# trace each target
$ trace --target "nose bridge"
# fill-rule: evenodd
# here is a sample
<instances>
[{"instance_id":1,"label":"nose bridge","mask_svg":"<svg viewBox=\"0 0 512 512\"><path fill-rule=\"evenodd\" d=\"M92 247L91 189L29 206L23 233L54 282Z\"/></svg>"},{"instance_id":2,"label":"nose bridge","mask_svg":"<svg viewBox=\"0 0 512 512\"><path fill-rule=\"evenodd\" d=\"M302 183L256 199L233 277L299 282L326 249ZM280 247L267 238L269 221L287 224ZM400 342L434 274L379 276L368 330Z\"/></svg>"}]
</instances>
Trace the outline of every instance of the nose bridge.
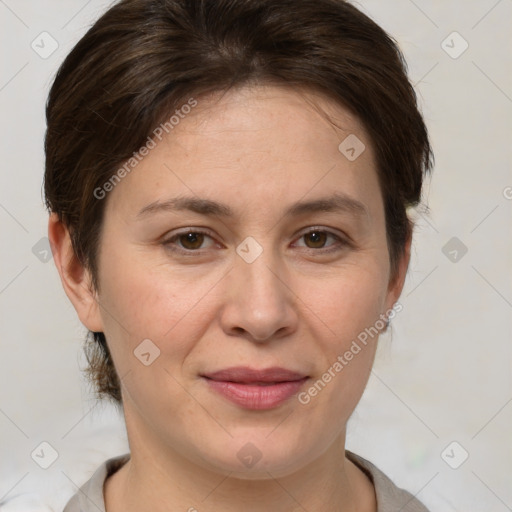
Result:
<instances>
[{"instance_id":1,"label":"nose bridge","mask_svg":"<svg viewBox=\"0 0 512 512\"><path fill-rule=\"evenodd\" d=\"M280 303L284 298L283 284L276 275L282 266L275 256L275 253L270 245L269 237L266 238L265 248L256 238L249 236L240 243L236 250L238 257L236 262L236 266L245 285L247 291L251 296L254 302L264 298L267 301L279 299Z\"/></svg>"},{"instance_id":2,"label":"nose bridge","mask_svg":"<svg viewBox=\"0 0 512 512\"><path fill-rule=\"evenodd\" d=\"M253 237L248 237L240 243L236 249L237 254L232 276L237 281L230 294L232 301L228 308L229 313L225 319L228 323L227 327L238 330L241 328L246 331L256 340L263 340L269 338L275 332L285 327L289 328L294 318L292 300L292 294L279 275L280 271L283 267L271 247L265 247Z\"/></svg>"}]
</instances>

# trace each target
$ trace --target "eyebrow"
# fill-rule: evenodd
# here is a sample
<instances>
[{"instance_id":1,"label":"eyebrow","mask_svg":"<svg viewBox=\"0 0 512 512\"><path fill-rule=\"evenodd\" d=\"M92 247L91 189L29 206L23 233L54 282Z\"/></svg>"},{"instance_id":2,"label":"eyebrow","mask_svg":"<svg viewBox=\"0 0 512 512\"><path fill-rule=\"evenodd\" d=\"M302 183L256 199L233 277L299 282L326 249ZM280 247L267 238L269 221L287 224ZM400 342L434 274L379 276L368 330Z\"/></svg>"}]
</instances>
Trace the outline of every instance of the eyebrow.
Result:
<instances>
[{"instance_id":1,"label":"eyebrow","mask_svg":"<svg viewBox=\"0 0 512 512\"><path fill-rule=\"evenodd\" d=\"M203 198L183 196L179 196L163 201L155 201L142 208L137 215L135 219L139 220L157 213L187 210L206 216L234 217L235 213L229 206L209 199ZM368 210L364 204L344 194L335 193L329 196L307 201L299 201L290 205L284 213L284 216L297 216L308 213L329 212L336 212L349 213L358 217L365 216L369 216Z\"/></svg>"}]
</instances>

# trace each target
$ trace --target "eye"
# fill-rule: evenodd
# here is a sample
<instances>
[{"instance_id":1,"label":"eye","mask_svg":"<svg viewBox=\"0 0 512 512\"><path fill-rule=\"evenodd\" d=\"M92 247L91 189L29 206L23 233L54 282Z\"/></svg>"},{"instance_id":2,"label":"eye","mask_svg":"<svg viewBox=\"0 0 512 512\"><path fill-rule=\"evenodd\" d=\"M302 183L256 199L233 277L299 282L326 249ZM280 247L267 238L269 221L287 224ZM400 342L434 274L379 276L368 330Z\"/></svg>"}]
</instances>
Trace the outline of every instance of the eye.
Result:
<instances>
[{"instance_id":1,"label":"eye","mask_svg":"<svg viewBox=\"0 0 512 512\"><path fill-rule=\"evenodd\" d=\"M215 242L208 232L192 228L186 230L175 234L161 242L167 250L185 255L196 255L213 246ZM319 252L326 253L342 249L350 245L350 242L338 235L330 231L317 227L313 227L301 235L298 240L305 240L305 245L297 245L313 252ZM206 247L203 245L208 238L211 242ZM326 246L329 239L334 241Z\"/></svg>"},{"instance_id":2,"label":"eye","mask_svg":"<svg viewBox=\"0 0 512 512\"><path fill-rule=\"evenodd\" d=\"M171 237L166 239L162 243L166 249L173 251L180 252L184 254L194 252L201 252L200 249L204 249L203 244L206 239L214 240L208 234L207 232L198 230L188 229L190 230L175 234Z\"/></svg>"},{"instance_id":3,"label":"eye","mask_svg":"<svg viewBox=\"0 0 512 512\"><path fill-rule=\"evenodd\" d=\"M329 252L335 250L339 250L344 247L349 245L349 242L341 237L329 231L319 228L314 227L309 229L306 233L302 234L299 240L304 240L306 245L304 246L308 249L311 249L315 251ZM326 246L325 244L329 238L334 239L334 242Z\"/></svg>"}]
</instances>

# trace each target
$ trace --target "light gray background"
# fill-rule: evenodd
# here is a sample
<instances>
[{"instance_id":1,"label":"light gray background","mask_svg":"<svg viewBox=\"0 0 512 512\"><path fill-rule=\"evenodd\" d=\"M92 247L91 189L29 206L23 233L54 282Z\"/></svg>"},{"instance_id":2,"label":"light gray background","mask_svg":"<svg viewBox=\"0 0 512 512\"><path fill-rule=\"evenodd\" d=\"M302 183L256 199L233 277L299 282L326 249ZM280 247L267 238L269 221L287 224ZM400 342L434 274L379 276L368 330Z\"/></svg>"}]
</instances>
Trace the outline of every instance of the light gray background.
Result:
<instances>
[{"instance_id":1,"label":"light gray background","mask_svg":"<svg viewBox=\"0 0 512 512\"><path fill-rule=\"evenodd\" d=\"M424 198L431 212L418 211L413 256L401 302L405 308L393 321L393 334L381 337L376 363L365 394L349 423L347 447L376 463L397 484L408 489L434 511L501 512L512 509L512 347L512 179L511 164L512 80L510 63L512 0L363 0L356 4L396 38L405 54L433 142L437 163ZM2 61L0 85L2 164L0 195L0 221L2 232L0 279L0 499L11 499L5 510L36 510L36 500L60 510L69 497L104 459L127 451L124 429L115 411L109 406L95 402L79 370L83 330L62 289L53 261L41 262L44 252L32 248L47 234L47 215L42 203L44 104L56 68L90 25L105 9L110 2L77 0L58 1L0 0ZM30 453L45 440L59 453L56 462L46 471L35 463ZM58 43L58 49L44 60L31 47L32 40L41 46L42 31L47 31ZM467 247L454 263L442 249L453 236ZM463 449L470 455L458 469L451 468L462 461Z\"/></svg>"}]
</instances>

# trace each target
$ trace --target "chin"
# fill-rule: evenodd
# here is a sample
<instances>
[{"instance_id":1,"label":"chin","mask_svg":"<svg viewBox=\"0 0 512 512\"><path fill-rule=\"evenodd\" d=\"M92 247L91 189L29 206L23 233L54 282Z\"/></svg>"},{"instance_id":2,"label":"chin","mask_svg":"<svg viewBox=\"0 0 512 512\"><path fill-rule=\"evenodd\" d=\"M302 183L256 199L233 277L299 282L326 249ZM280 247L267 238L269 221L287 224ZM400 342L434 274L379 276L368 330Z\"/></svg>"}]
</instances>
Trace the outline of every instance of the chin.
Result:
<instances>
[{"instance_id":1,"label":"chin","mask_svg":"<svg viewBox=\"0 0 512 512\"><path fill-rule=\"evenodd\" d=\"M220 448L220 452L212 453L208 457L203 451L202 460L210 470L218 471L237 479L246 480L267 480L272 477L285 477L294 473L313 461L315 457L311 456L312 449L306 449L303 443L293 441L293 437L287 436L291 444L286 445L283 439L275 438L274 442L271 442L263 436L258 440L258 436L246 436L244 441L239 435L237 440L230 439L228 446L216 445ZM321 446L315 452L321 453Z\"/></svg>"}]
</instances>

